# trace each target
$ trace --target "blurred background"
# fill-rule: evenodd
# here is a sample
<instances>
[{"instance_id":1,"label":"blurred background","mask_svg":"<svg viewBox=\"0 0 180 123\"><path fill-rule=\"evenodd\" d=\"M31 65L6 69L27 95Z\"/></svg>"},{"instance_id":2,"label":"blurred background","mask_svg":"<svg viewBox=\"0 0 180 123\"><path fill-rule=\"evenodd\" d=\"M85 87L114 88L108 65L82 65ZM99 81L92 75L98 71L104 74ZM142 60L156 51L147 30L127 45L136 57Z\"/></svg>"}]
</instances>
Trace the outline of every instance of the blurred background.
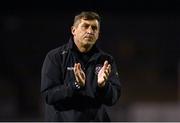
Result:
<instances>
[{"instance_id":1,"label":"blurred background","mask_svg":"<svg viewBox=\"0 0 180 123\"><path fill-rule=\"evenodd\" d=\"M102 49L110 53L115 57L122 84L122 95L118 102L112 107L110 107L109 112L112 121L180 121L180 60L179 56L180 50L180 16L179 12L180 4L176 1L162 1L152 0L144 1L140 0L134 1L124 1L106 0L102 1L94 0L79 0L75 1L67 0L62 0L57 3L49 2L13 2L7 1L0 4L0 62L0 121L43 121L43 103L40 94L41 67L47 52L52 49L57 47L65 43L69 40L70 30L75 14L85 10L90 10L98 12L102 18L100 38L98 42Z\"/></svg>"}]
</instances>

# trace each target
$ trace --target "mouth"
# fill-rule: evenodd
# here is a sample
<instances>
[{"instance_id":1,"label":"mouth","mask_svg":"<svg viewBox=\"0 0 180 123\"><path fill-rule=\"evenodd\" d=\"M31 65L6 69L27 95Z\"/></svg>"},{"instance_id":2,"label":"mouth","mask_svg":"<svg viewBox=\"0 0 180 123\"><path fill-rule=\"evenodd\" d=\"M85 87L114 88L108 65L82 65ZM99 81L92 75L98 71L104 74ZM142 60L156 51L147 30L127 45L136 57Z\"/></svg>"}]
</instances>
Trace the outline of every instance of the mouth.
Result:
<instances>
[{"instance_id":1,"label":"mouth","mask_svg":"<svg viewBox=\"0 0 180 123\"><path fill-rule=\"evenodd\" d=\"M90 37L85 37L85 39L93 39Z\"/></svg>"},{"instance_id":2,"label":"mouth","mask_svg":"<svg viewBox=\"0 0 180 123\"><path fill-rule=\"evenodd\" d=\"M85 36L85 38L89 39L93 39L93 36Z\"/></svg>"}]
</instances>

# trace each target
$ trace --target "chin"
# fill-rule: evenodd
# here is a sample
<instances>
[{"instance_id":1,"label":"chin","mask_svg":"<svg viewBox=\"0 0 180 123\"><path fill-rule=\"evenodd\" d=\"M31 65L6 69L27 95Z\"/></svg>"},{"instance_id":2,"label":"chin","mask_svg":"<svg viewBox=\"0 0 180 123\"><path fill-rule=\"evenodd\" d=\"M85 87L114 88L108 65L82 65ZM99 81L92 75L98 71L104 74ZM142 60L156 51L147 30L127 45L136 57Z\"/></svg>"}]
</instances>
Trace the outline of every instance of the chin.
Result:
<instances>
[{"instance_id":1,"label":"chin","mask_svg":"<svg viewBox=\"0 0 180 123\"><path fill-rule=\"evenodd\" d=\"M85 44L88 45L94 45L95 43L95 41L89 40L85 41Z\"/></svg>"},{"instance_id":2,"label":"chin","mask_svg":"<svg viewBox=\"0 0 180 123\"><path fill-rule=\"evenodd\" d=\"M94 44L96 41L94 39L88 38L90 39L86 39L83 41L87 43Z\"/></svg>"}]
</instances>

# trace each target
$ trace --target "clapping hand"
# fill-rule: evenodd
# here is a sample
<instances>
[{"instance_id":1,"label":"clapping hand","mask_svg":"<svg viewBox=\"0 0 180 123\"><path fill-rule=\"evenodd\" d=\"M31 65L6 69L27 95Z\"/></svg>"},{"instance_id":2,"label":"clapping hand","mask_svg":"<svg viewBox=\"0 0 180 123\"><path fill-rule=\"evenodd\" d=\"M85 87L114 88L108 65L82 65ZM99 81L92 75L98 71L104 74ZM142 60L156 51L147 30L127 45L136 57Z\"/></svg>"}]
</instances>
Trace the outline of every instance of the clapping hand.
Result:
<instances>
[{"instance_id":1,"label":"clapping hand","mask_svg":"<svg viewBox=\"0 0 180 123\"><path fill-rule=\"evenodd\" d=\"M80 63L76 63L75 62L74 67L73 71L74 69L74 73L76 80L77 84L81 86L82 88L85 84L85 81L86 77L84 72L81 67L81 64Z\"/></svg>"},{"instance_id":2,"label":"clapping hand","mask_svg":"<svg viewBox=\"0 0 180 123\"><path fill-rule=\"evenodd\" d=\"M111 72L111 65L109 64L108 63L107 59L104 63L103 67L101 69L98 74L98 85L99 87L103 87L105 84Z\"/></svg>"}]
</instances>

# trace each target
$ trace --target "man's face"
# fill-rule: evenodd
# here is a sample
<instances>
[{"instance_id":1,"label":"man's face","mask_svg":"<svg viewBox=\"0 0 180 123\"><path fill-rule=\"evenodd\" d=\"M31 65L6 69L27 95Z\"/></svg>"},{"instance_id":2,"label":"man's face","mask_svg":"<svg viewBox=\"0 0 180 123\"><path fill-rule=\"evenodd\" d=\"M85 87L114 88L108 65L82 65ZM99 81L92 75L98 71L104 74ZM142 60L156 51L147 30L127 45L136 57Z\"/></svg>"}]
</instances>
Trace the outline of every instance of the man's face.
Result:
<instances>
[{"instance_id":1,"label":"man's face","mask_svg":"<svg viewBox=\"0 0 180 123\"><path fill-rule=\"evenodd\" d=\"M97 20L88 20L80 19L82 20L78 20L80 21L76 23L72 28L72 30L71 30L74 37L74 40L78 42L78 44L83 45L83 46L86 45L86 46L93 45L95 44L97 39L98 39L99 35L99 32L100 28L99 24Z\"/></svg>"}]
</instances>

